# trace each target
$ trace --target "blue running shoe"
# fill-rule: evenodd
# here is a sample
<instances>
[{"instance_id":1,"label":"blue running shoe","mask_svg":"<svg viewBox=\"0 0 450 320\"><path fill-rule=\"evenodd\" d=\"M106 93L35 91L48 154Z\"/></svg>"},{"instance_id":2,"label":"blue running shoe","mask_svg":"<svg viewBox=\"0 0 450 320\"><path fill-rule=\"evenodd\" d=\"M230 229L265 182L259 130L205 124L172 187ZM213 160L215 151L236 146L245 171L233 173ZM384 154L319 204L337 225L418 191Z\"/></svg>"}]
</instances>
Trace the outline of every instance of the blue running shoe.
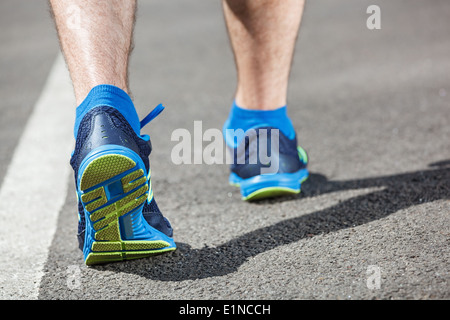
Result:
<instances>
[{"instance_id":1,"label":"blue running shoe","mask_svg":"<svg viewBox=\"0 0 450 320\"><path fill-rule=\"evenodd\" d=\"M240 188L241 195L243 200L256 200L287 195L300 193L301 189L301 184L308 178L309 174L307 169L308 157L304 149L297 145L297 138L290 139L284 135L281 131L273 127L259 127L261 128L251 129L246 132L244 137L236 148L232 149L229 146L229 150L233 155L233 162L229 179L230 184Z\"/></svg>"},{"instance_id":2,"label":"blue running shoe","mask_svg":"<svg viewBox=\"0 0 450 320\"><path fill-rule=\"evenodd\" d=\"M109 106L96 106L87 112L81 120L77 134L75 149L71 158L71 165L74 171L78 203L79 218L78 233L79 246L83 253L86 265L91 265L146 257L177 249L173 237L173 231L169 222L161 213L153 196L151 185L151 171L148 157L151 151L150 137L137 135L125 118L118 110ZM159 114L164 107L160 105L141 122L141 128Z\"/></svg>"}]
</instances>

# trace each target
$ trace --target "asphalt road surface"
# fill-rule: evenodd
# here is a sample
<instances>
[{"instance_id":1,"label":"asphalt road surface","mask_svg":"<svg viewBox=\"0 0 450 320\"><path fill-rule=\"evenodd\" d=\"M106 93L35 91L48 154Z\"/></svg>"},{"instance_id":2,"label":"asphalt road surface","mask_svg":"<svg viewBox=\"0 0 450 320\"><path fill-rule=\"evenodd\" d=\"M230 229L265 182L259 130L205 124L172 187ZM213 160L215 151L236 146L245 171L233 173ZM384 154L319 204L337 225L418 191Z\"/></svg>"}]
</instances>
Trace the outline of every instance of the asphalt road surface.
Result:
<instances>
[{"instance_id":1,"label":"asphalt road surface","mask_svg":"<svg viewBox=\"0 0 450 320\"><path fill-rule=\"evenodd\" d=\"M228 166L224 164L175 165L171 159L172 131L183 127L193 133L194 121L202 121L202 129L221 128L231 105L236 82L234 66L219 1L140 1L130 73L131 90L140 116L145 116L157 103L163 103L167 109L144 130L152 137L152 184L159 206L172 223L178 248L175 252L151 258L86 268L77 245L77 209L72 173L68 163L73 144L74 100L67 72L59 54L58 41L49 15L46 1L2 0L0 4L0 215L0 299L416 299L450 299L449 272L450 238L450 2L445 0L309 1L306 6L295 54L288 99L289 113L296 127L300 144L309 152L311 176L298 196L252 203L242 202L237 188L228 185ZM374 3L381 8L381 29L368 29L366 9Z\"/></svg>"}]
</instances>

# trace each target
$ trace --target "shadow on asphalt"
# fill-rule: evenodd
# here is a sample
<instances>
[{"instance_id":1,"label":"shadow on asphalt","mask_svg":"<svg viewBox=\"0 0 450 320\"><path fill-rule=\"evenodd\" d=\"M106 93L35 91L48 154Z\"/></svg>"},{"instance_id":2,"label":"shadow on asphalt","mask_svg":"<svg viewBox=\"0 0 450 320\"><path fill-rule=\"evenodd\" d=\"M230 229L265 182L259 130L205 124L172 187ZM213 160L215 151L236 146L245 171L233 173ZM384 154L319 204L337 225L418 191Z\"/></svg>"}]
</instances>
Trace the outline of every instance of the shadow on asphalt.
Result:
<instances>
[{"instance_id":1,"label":"shadow on asphalt","mask_svg":"<svg viewBox=\"0 0 450 320\"><path fill-rule=\"evenodd\" d=\"M442 199L450 199L450 159L429 165L433 169L395 175L356 180L342 181L330 181L324 176L318 173L312 173L302 189L302 194L296 197L274 200L268 200L251 204L257 206L280 201L297 201L300 205L303 198L316 196L333 192L355 189L381 187L376 191L349 199L328 208L279 222L275 224L252 231L215 247L206 246L200 249L192 249L187 243L177 243L178 248L175 252L158 256L148 259L137 260L119 264L112 264L99 267L99 269L136 274L146 278L164 281L175 281L192 280L225 275L235 272L246 260L266 251L307 238L365 224L375 220L383 218L402 209L429 202Z\"/></svg>"}]
</instances>

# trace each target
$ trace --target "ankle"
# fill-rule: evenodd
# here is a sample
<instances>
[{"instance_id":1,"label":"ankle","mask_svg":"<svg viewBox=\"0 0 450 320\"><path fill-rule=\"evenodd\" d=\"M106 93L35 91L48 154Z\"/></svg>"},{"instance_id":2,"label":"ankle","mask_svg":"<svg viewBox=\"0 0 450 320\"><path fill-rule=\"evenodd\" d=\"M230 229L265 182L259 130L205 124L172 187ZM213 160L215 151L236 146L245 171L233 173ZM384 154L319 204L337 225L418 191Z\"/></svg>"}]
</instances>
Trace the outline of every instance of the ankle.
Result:
<instances>
[{"instance_id":1,"label":"ankle","mask_svg":"<svg viewBox=\"0 0 450 320\"><path fill-rule=\"evenodd\" d=\"M76 115L74 131L75 137L76 137L81 120L92 108L99 106L108 106L117 109L125 118L130 124L138 136L140 133L140 123L138 115L131 99L127 93L118 87L111 85L102 84L104 85L99 85L92 88L86 97L76 109Z\"/></svg>"}]
</instances>

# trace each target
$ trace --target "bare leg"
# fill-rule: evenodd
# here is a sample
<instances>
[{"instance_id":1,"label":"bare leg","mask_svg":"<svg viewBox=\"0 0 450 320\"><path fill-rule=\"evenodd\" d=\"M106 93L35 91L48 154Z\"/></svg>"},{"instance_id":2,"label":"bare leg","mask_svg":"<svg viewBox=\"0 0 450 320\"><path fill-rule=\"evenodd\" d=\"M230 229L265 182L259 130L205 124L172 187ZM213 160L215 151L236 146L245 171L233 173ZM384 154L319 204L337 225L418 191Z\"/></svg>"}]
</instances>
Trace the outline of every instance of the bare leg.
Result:
<instances>
[{"instance_id":1,"label":"bare leg","mask_svg":"<svg viewBox=\"0 0 450 320\"><path fill-rule=\"evenodd\" d=\"M255 109L268 110L277 108L287 104L287 97L288 81L294 49L304 5L304 0L284 0L280 1L266 0L223 0L224 13L233 50L238 74L238 84L235 99L238 106L249 109Z\"/></svg>"},{"instance_id":2,"label":"bare leg","mask_svg":"<svg viewBox=\"0 0 450 320\"><path fill-rule=\"evenodd\" d=\"M108 84L116 86L129 93L128 82L128 66L129 56L132 49L132 44L136 5L136 0L105 0L101 1L83 0L50 0L50 2L59 36L61 47L68 65L74 88L77 104L81 103L94 86L102 84ZM73 14L78 14L80 26L73 26Z\"/></svg>"}]
</instances>

